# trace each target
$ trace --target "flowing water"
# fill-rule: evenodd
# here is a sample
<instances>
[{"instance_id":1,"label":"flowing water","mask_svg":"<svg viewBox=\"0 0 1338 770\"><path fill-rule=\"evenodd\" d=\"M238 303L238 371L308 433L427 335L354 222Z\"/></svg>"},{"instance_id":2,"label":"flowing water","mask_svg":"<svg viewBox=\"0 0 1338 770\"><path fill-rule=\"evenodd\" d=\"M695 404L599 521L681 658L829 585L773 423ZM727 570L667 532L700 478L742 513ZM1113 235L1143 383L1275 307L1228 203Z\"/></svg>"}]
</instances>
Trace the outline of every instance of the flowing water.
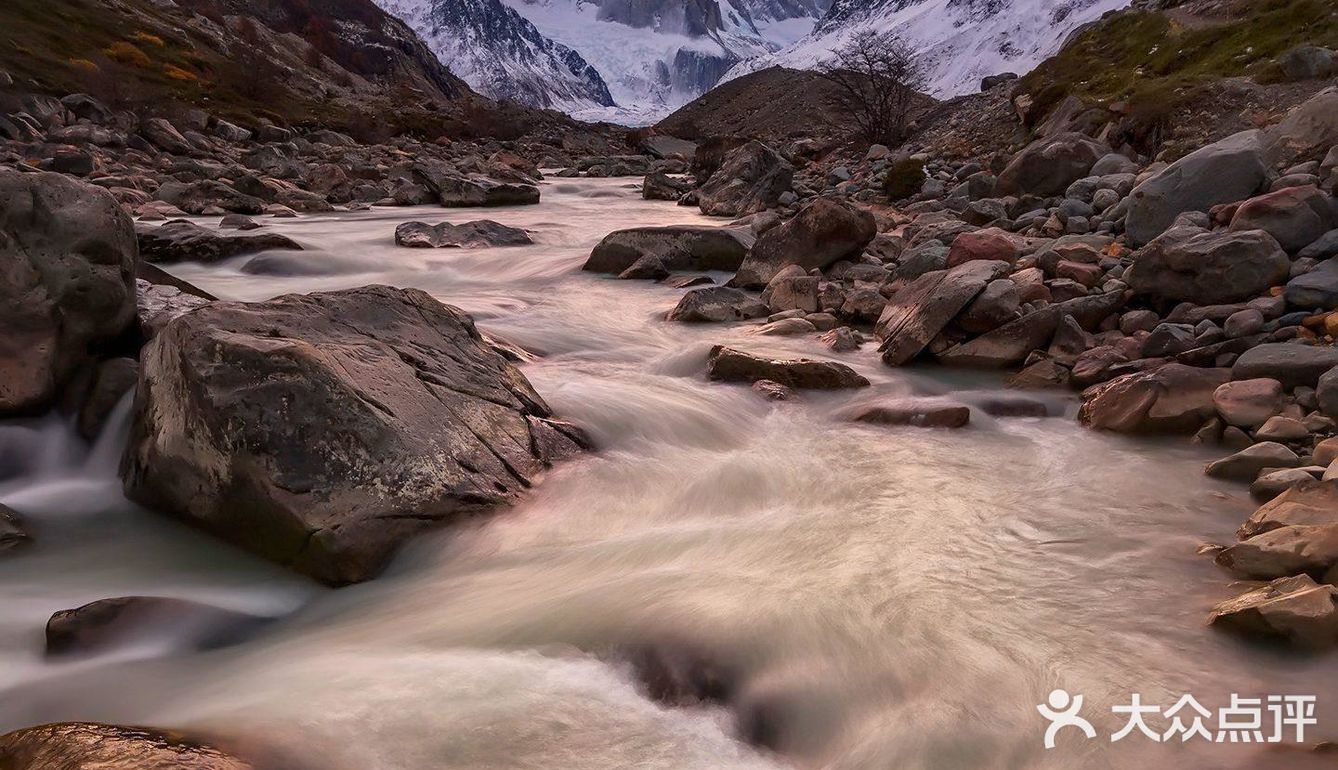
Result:
<instances>
[{"instance_id":1,"label":"flowing water","mask_svg":"<svg viewBox=\"0 0 1338 770\"><path fill-rule=\"evenodd\" d=\"M593 243L619 226L705 222L690 209L641 200L626 179L546 183L541 206L490 210L485 215L533 231L537 246L475 251L401 249L390 238L398 221L460 219L465 212L402 209L265 221L309 247L305 253L267 255L263 274L241 271L246 258L215 267L181 266L173 271L222 297L248 300L377 282L421 288L474 314L483 330L539 354L523 369L559 414L587 425L602 449L556 468L524 504L476 526L424 537L403 552L381 580L337 591L322 589L123 500L115 476L126 407L98 446L85 447L58 418L0 427L0 500L28 516L38 542L32 549L0 557L0 731L45 721L85 719L254 733L348 770L464 768L1088 768L1273 766L1269 754L1248 746L1109 737L1124 724L1110 709L1136 694L1166 707L1188 692L1212 710L1233 694L1318 694L1318 720L1306 739L1338 738L1337 666L1332 658L1277 654L1205 628L1206 608L1232 593L1227 578L1195 550L1203 541L1225 541L1251 508L1241 489L1205 479L1200 468L1213 455L1183 442L1150 442L1088 432L1075 424L1071 397L1049 394L1052 417L993 419L974 409L970 428L954 431L862 426L839 420L841 409L881 394L911 394L977 403L1000 394L998 379L932 369L890 370L872 350L830 355L812 339L752 336L746 326L689 326L661 320L682 292L646 282L617 281L578 272ZM170 639L84 660L43 660L41 628L52 611L129 593L178 596L285 619L245 645L203 653L174 651ZM703 364L709 346L722 341L759 352L840 357L874 381L859 393L805 393L799 401L773 405L740 386L707 382ZM647 644L688 652L730 672L736 688L728 706L666 706L649 699L624 659ZM1096 740L1067 729L1049 752L1037 706L1057 686L1083 695Z\"/></svg>"}]
</instances>

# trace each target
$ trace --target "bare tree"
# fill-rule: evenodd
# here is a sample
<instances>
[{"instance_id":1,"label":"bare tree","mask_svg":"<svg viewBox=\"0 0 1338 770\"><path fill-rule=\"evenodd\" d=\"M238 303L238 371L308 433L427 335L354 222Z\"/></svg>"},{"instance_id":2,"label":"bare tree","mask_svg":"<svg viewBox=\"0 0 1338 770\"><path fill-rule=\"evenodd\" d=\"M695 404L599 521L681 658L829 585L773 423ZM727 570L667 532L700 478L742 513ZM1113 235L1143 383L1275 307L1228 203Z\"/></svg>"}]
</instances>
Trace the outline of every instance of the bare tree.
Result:
<instances>
[{"instance_id":1,"label":"bare tree","mask_svg":"<svg viewBox=\"0 0 1338 770\"><path fill-rule=\"evenodd\" d=\"M904 140L916 92L924 87L926 80L922 64L907 45L894 35L866 30L834 50L831 58L819 65L818 73L831 84L830 105L837 113L832 119L853 122L861 137L871 144L897 145Z\"/></svg>"}]
</instances>

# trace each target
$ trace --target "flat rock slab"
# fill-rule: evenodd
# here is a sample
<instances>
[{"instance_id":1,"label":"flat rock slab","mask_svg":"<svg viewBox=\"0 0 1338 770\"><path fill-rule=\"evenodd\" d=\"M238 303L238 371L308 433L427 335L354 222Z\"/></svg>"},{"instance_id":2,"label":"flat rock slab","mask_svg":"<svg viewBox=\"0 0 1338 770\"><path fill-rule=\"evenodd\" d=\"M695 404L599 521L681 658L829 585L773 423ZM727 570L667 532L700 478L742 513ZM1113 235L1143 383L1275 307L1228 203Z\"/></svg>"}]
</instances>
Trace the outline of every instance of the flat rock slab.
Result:
<instances>
[{"instance_id":1,"label":"flat rock slab","mask_svg":"<svg viewBox=\"0 0 1338 770\"><path fill-rule=\"evenodd\" d=\"M457 225L447 222L431 225L418 221L402 223L395 229L395 243L399 246L414 248L458 248L473 249L500 246L512 246L531 245L533 241L525 230L507 226L491 220L474 220Z\"/></svg>"},{"instance_id":2,"label":"flat rock slab","mask_svg":"<svg viewBox=\"0 0 1338 770\"><path fill-rule=\"evenodd\" d=\"M238 256L273 250L302 250L302 246L290 238L276 233L245 235L224 235L186 220L174 220L159 226L136 225L136 234L142 259L152 263L196 262L213 263Z\"/></svg>"},{"instance_id":3,"label":"flat rock slab","mask_svg":"<svg viewBox=\"0 0 1338 770\"><path fill-rule=\"evenodd\" d=\"M848 416L852 421L889 426L909 426L931 428L959 428L967 426L970 419L970 408L965 405L918 401L914 399L893 399L862 406L852 411Z\"/></svg>"},{"instance_id":4,"label":"flat rock slab","mask_svg":"<svg viewBox=\"0 0 1338 770\"><path fill-rule=\"evenodd\" d=\"M891 366L904 365L918 356L931 341L995 279L1007 274L1010 264L1000 261L971 261L951 269L927 273L915 279L900 290L889 300L875 328L875 333L882 341L881 349L884 362Z\"/></svg>"},{"instance_id":5,"label":"flat rock slab","mask_svg":"<svg viewBox=\"0 0 1338 770\"><path fill-rule=\"evenodd\" d=\"M714 346L707 358L708 376L715 380L752 383L761 380L768 380L795 389L838 389L864 387L871 383L848 366L839 362L804 359L771 359L723 346Z\"/></svg>"},{"instance_id":6,"label":"flat rock slab","mask_svg":"<svg viewBox=\"0 0 1338 770\"><path fill-rule=\"evenodd\" d=\"M126 491L136 501L178 516L275 561L334 585L374 577L398 545L426 528L514 503L552 462L576 451L585 443L579 432L558 420L520 372L483 339L468 316L420 291L371 286L346 291L286 296L259 303L216 302L170 321L143 349L134 420L123 466Z\"/></svg>"}]
</instances>

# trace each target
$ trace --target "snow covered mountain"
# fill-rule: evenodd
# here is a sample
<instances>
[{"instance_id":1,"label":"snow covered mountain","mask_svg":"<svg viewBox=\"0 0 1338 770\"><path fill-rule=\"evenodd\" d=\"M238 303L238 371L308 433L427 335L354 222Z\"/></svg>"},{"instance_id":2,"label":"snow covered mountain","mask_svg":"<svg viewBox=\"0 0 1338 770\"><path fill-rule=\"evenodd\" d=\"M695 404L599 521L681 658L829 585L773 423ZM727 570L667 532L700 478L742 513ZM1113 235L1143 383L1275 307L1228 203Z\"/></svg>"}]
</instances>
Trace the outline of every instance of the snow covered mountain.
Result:
<instances>
[{"instance_id":1,"label":"snow covered mountain","mask_svg":"<svg viewBox=\"0 0 1338 770\"><path fill-rule=\"evenodd\" d=\"M833 0L831 7L809 35L775 53L755 57L732 67L725 80L775 65L807 70L829 57L831 52L863 29L895 33L919 52L926 64L930 92L942 98L977 91L981 77L1008 71L1024 74L1056 51L1073 31L1110 11L1127 7L1132 0Z\"/></svg>"},{"instance_id":2,"label":"snow covered mountain","mask_svg":"<svg viewBox=\"0 0 1338 770\"><path fill-rule=\"evenodd\" d=\"M584 119L636 123L651 122L705 92L741 61L773 52L802 38L825 12L831 0L375 0L379 6L410 24L452 71L486 95L564 111Z\"/></svg>"}]
</instances>

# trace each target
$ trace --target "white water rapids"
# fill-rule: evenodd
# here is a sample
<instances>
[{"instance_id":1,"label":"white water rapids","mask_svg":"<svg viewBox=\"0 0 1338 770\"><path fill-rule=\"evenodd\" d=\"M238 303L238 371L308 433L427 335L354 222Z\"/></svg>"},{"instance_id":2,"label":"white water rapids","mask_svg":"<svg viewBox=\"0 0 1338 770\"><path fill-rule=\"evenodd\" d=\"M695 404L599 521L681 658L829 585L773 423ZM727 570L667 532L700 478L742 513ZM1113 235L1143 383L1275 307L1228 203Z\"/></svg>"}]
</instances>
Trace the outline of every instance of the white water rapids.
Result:
<instances>
[{"instance_id":1,"label":"white water rapids","mask_svg":"<svg viewBox=\"0 0 1338 770\"><path fill-rule=\"evenodd\" d=\"M707 221L688 208L641 200L629 180L561 180L545 184L542 205L470 213L427 207L261 221L309 248L267 256L290 276L243 274L244 258L218 266L174 265L173 272L225 298L244 299L378 283L419 287L474 314L483 330L541 355L523 370L559 414L586 425L602 449L556 468L525 503L475 526L420 538L375 582L331 592L123 500L115 472L126 416L90 451L57 418L0 425L0 500L28 518L37 544L0 557L0 731L47 721L82 719L259 734L338 770L815 768L852 769L1272 767L1291 761L1258 747L1109 738L1124 722L1109 710L1135 693L1166 707L1187 692L1212 709L1231 695L1316 694L1319 722L1308 739L1338 738L1338 658L1280 654L1205 628L1206 609L1233 593L1228 578L1195 550L1202 541L1224 542L1252 508L1242 488L1205 479L1201 465L1216 454L1181 441L1154 442L1093 433L1075 424L1071 396L1050 394L1050 418L991 418L974 409L970 427L956 431L860 426L835 419L837 409L882 393L944 396L970 404L1000 394L999 379L926 368L894 370L882 366L872 345L854 354L831 354L812 338L758 337L744 325L682 325L662 321L682 291L581 273L578 268L600 237L619 227ZM150 646L82 660L45 661L41 629L50 613L105 597L134 594L177 596L285 619L248 643L206 653L172 653ZM862 392L805 393L795 402L768 403L743 386L711 383L703 376L706 350L721 341L755 352L840 358L875 382ZM688 649L737 673L737 692L730 707L671 707L648 699L620 653L646 643ZM479 218L529 228L537 246L474 251L397 249L391 235L399 221ZM1037 707L1056 686L1083 695L1096 740L1070 730L1047 752Z\"/></svg>"}]
</instances>

